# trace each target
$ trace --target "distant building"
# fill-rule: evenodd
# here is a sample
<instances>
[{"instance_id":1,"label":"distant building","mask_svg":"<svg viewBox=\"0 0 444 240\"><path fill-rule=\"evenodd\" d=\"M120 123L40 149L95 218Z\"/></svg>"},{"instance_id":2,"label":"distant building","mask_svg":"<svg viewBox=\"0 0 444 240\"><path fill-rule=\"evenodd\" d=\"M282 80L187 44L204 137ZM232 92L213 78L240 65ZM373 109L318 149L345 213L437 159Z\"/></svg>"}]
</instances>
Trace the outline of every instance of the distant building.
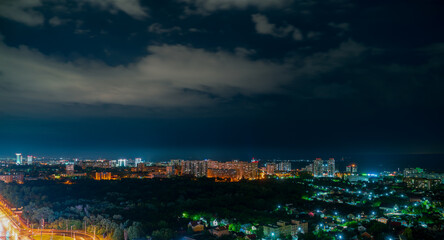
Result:
<instances>
[{"instance_id":1,"label":"distant building","mask_svg":"<svg viewBox=\"0 0 444 240\"><path fill-rule=\"evenodd\" d=\"M69 175L73 175L74 173L74 164L69 164L67 165L66 166L66 174Z\"/></svg>"},{"instance_id":2,"label":"distant building","mask_svg":"<svg viewBox=\"0 0 444 240\"><path fill-rule=\"evenodd\" d=\"M127 159L118 159L118 165L116 166L121 167L127 167L128 161Z\"/></svg>"},{"instance_id":3,"label":"distant building","mask_svg":"<svg viewBox=\"0 0 444 240\"><path fill-rule=\"evenodd\" d=\"M226 162L208 161L208 171L212 177L218 177L227 178L230 176L231 179L238 180L243 179L241 178L248 179L258 179L258 162L256 161L248 162L233 160L234 161Z\"/></svg>"},{"instance_id":4,"label":"distant building","mask_svg":"<svg viewBox=\"0 0 444 240\"><path fill-rule=\"evenodd\" d=\"M312 163L308 165L304 168L302 168L302 171L307 171L305 172L313 173L314 169L313 171L314 165L313 163Z\"/></svg>"},{"instance_id":5,"label":"distant building","mask_svg":"<svg viewBox=\"0 0 444 240\"><path fill-rule=\"evenodd\" d=\"M403 172L404 173L404 177L407 177L418 174L422 174L424 172L423 169L419 168L405 168Z\"/></svg>"},{"instance_id":6,"label":"distant building","mask_svg":"<svg viewBox=\"0 0 444 240\"><path fill-rule=\"evenodd\" d=\"M175 175L174 168L174 166L167 166L166 169L166 174L169 176L171 176Z\"/></svg>"},{"instance_id":7,"label":"distant building","mask_svg":"<svg viewBox=\"0 0 444 240\"><path fill-rule=\"evenodd\" d=\"M276 164L274 163L266 163L266 174L269 175L274 175L276 168Z\"/></svg>"},{"instance_id":8,"label":"distant building","mask_svg":"<svg viewBox=\"0 0 444 240\"><path fill-rule=\"evenodd\" d=\"M282 161L276 164L276 170L279 171L284 172L288 172L292 170L291 163L290 161Z\"/></svg>"},{"instance_id":9,"label":"distant building","mask_svg":"<svg viewBox=\"0 0 444 240\"><path fill-rule=\"evenodd\" d=\"M263 228L264 236L270 238L279 238L279 237L283 238L289 236L297 236L298 233L307 233L308 231L308 223L294 220L292 220L291 223L286 222L282 221L277 222L277 224L272 224L264 225Z\"/></svg>"},{"instance_id":10,"label":"distant building","mask_svg":"<svg viewBox=\"0 0 444 240\"><path fill-rule=\"evenodd\" d=\"M5 183L9 183L13 182L13 175L0 175L0 181L4 181Z\"/></svg>"},{"instance_id":11,"label":"distant building","mask_svg":"<svg viewBox=\"0 0 444 240\"><path fill-rule=\"evenodd\" d=\"M211 234L219 238L220 237L227 235L230 235L230 233L228 229L228 226L219 226L215 228L209 230L210 234Z\"/></svg>"},{"instance_id":12,"label":"distant building","mask_svg":"<svg viewBox=\"0 0 444 240\"><path fill-rule=\"evenodd\" d=\"M135 165L137 168L138 164L142 163L142 158L135 158L135 162L134 165L135 163L134 167Z\"/></svg>"},{"instance_id":13,"label":"distant building","mask_svg":"<svg viewBox=\"0 0 444 240\"><path fill-rule=\"evenodd\" d=\"M209 168L207 173L207 177L210 178L214 178L233 179L237 179L238 177L238 171L237 173L236 169L219 169Z\"/></svg>"},{"instance_id":14,"label":"distant building","mask_svg":"<svg viewBox=\"0 0 444 240\"><path fill-rule=\"evenodd\" d=\"M28 165L32 165L33 160L33 156L29 155L27 157L27 163Z\"/></svg>"},{"instance_id":15,"label":"distant building","mask_svg":"<svg viewBox=\"0 0 444 240\"><path fill-rule=\"evenodd\" d=\"M207 175L208 165L208 161L202 160L195 160L193 161L184 161L181 163L182 175L192 175L196 177L206 177Z\"/></svg>"},{"instance_id":16,"label":"distant building","mask_svg":"<svg viewBox=\"0 0 444 240\"><path fill-rule=\"evenodd\" d=\"M190 223L189 221L188 227L190 227L193 231L194 232L200 232L204 230L204 223L203 225L202 221L191 221Z\"/></svg>"},{"instance_id":17,"label":"distant building","mask_svg":"<svg viewBox=\"0 0 444 240\"><path fill-rule=\"evenodd\" d=\"M352 175L345 175L344 178L351 182L357 182L361 181L365 182L369 182L369 178L368 176Z\"/></svg>"},{"instance_id":18,"label":"distant building","mask_svg":"<svg viewBox=\"0 0 444 240\"><path fill-rule=\"evenodd\" d=\"M16 153L16 164L18 165L22 165L22 154L20 153Z\"/></svg>"},{"instance_id":19,"label":"distant building","mask_svg":"<svg viewBox=\"0 0 444 240\"><path fill-rule=\"evenodd\" d=\"M111 180L112 176L111 177L111 172L96 172L95 175L94 179L97 180Z\"/></svg>"},{"instance_id":20,"label":"distant building","mask_svg":"<svg viewBox=\"0 0 444 240\"><path fill-rule=\"evenodd\" d=\"M346 173L353 174L357 174L357 165L355 164L351 164L347 166L346 169Z\"/></svg>"},{"instance_id":21,"label":"distant building","mask_svg":"<svg viewBox=\"0 0 444 240\"><path fill-rule=\"evenodd\" d=\"M436 179L428 178L422 178L410 177L406 177L408 178L404 178L404 182L407 183L407 187L411 188L422 189L431 190L431 189L440 185L442 180L440 179L434 178Z\"/></svg>"},{"instance_id":22,"label":"distant building","mask_svg":"<svg viewBox=\"0 0 444 240\"><path fill-rule=\"evenodd\" d=\"M316 158L313 163L313 173L314 177L334 177L335 171L335 159L333 158L329 158L329 160L325 161L320 158Z\"/></svg>"}]
</instances>

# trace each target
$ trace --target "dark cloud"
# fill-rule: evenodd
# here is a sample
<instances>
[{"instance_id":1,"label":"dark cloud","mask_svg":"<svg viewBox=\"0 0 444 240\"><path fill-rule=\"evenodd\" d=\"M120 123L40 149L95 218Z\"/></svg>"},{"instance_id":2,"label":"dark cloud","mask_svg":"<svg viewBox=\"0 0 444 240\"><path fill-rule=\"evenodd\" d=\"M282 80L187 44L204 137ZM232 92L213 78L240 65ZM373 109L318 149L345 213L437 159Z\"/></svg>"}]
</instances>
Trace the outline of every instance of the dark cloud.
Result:
<instances>
[{"instance_id":1,"label":"dark cloud","mask_svg":"<svg viewBox=\"0 0 444 240\"><path fill-rule=\"evenodd\" d=\"M97 147L104 149L155 148L212 149L238 149L233 151L255 152L265 149L306 152L333 151L440 151L444 149L442 124L444 60L444 33L441 28L443 4L438 1L385 1L355 2L343 0L315 1L308 0L234 1L202 1L198 0L144 1L87 0L77 1L33 1L0 1L0 123L1 147L10 149L18 146L49 145L59 149Z\"/></svg>"}]
</instances>

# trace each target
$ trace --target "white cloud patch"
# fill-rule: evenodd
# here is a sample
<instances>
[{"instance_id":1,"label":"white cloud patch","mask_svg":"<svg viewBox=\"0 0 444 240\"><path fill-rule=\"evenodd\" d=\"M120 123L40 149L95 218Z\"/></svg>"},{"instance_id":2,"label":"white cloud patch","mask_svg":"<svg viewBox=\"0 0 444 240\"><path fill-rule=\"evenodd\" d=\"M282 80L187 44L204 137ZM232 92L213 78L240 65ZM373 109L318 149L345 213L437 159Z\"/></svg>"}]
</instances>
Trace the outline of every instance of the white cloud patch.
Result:
<instances>
[{"instance_id":1,"label":"white cloud patch","mask_svg":"<svg viewBox=\"0 0 444 240\"><path fill-rule=\"evenodd\" d=\"M39 12L35 8L42 6L41 0L2 0L0 3L0 17L2 17L15 21L25 24L29 26L35 26L42 25L44 21L44 16Z\"/></svg>"},{"instance_id":2,"label":"white cloud patch","mask_svg":"<svg viewBox=\"0 0 444 240\"><path fill-rule=\"evenodd\" d=\"M347 23L338 23L330 22L328 25L331 27L342 30L343 31L348 31L350 29L350 25Z\"/></svg>"},{"instance_id":3,"label":"white cloud patch","mask_svg":"<svg viewBox=\"0 0 444 240\"><path fill-rule=\"evenodd\" d=\"M253 61L239 54L235 54L223 51L211 52L200 49L178 45L151 46L147 48L151 54L130 65L111 67L99 62L84 61L70 62L61 62L53 58L46 56L35 50L22 46L18 48L9 47L1 42L0 49L2 53L0 60L0 102L9 106L17 105L21 102L32 104L41 103L68 104L72 103L93 105L110 104L147 107L169 107L206 106L240 94L248 96L282 91L281 86L291 81L292 75L289 66L262 60Z\"/></svg>"},{"instance_id":4,"label":"white cloud patch","mask_svg":"<svg viewBox=\"0 0 444 240\"><path fill-rule=\"evenodd\" d=\"M110 11L111 13L115 13L119 11L121 11L136 19L143 19L149 16L146 12L146 8L145 10L141 5L139 0L82 0L85 2L92 4L93 6L97 6L104 10Z\"/></svg>"},{"instance_id":5,"label":"white cloud patch","mask_svg":"<svg viewBox=\"0 0 444 240\"><path fill-rule=\"evenodd\" d=\"M60 19L60 18L56 16L51 18L50 18L48 22L50 25L54 27L59 26L65 24L69 21L71 20L67 19Z\"/></svg>"},{"instance_id":6,"label":"white cloud patch","mask_svg":"<svg viewBox=\"0 0 444 240\"><path fill-rule=\"evenodd\" d=\"M294 1L291 0L178 0L193 6L195 10L188 9L187 13L192 14L192 13L197 14L208 14L212 12L220 10L239 9L245 9L249 7L255 7L259 9L276 8L281 8L287 6Z\"/></svg>"},{"instance_id":7,"label":"white cloud patch","mask_svg":"<svg viewBox=\"0 0 444 240\"><path fill-rule=\"evenodd\" d=\"M148 46L148 55L129 65L109 66L101 62L82 59L72 62L64 62L24 46L16 48L0 43L0 108L4 112L26 112L53 108L58 105L81 106L117 106L138 107L146 109L159 108L163 109L205 107L214 106L223 102L230 101L237 96L255 97L264 94L285 94L289 85L307 84L311 85L311 79L358 61L366 50L364 46L350 40L343 43L338 47L325 52L320 52L305 56L298 56L279 63L259 59L254 61L248 57L256 53L252 49L237 48L232 52L220 50L215 52L181 45ZM324 91L314 85L316 97ZM349 88L346 93L354 91ZM329 93L330 98L336 95Z\"/></svg>"},{"instance_id":8,"label":"white cloud patch","mask_svg":"<svg viewBox=\"0 0 444 240\"><path fill-rule=\"evenodd\" d=\"M275 37L279 37L280 38L288 36L290 34L292 34L293 39L298 41L303 40L303 35L301 31L297 28L293 26L288 24L283 26L278 27L274 24L270 23L268 19L265 15L259 14L253 14L252 16L252 20L255 24L255 28L257 33L267 35L271 35Z\"/></svg>"},{"instance_id":9,"label":"white cloud patch","mask_svg":"<svg viewBox=\"0 0 444 240\"><path fill-rule=\"evenodd\" d=\"M64 2L59 2L55 1L55 6L47 4L51 1L37 0L0 0L0 17L6 18L18 22L31 26L38 26L43 24L45 19L39 8L44 7L50 7L54 9L65 9L67 4ZM149 16L146 12L147 9L143 8L138 0L80 0L75 2L81 6L86 3L99 8L102 10L108 11L114 14L121 11L136 19L140 20ZM53 26L58 26L64 23L61 19L54 17L49 20L49 23Z\"/></svg>"},{"instance_id":10,"label":"white cloud patch","mask_svg":"<svg viewBox=\"0 0 444 240\"><path fill-rule=\"evenodd\" d=\"M161 25L163 24L155 23L153 23L148 27L148 31L153 33L162 34L166 34L174 32L180 32L183 30L180 27L176 26L169 28L165 28Z\"/></svg>"}]
</instances>

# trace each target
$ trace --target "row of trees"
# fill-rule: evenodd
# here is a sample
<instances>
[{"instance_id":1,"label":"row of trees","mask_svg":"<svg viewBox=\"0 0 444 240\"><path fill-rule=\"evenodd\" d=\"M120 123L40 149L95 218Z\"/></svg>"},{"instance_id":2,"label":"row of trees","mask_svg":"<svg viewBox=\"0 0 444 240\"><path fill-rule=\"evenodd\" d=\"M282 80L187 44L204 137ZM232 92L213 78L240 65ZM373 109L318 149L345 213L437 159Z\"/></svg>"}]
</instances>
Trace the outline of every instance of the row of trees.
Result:
<instances>
[{"instance_id":1,"label":"row of trees","mask_svg":"<svg viewBox=\"0 0 444 240\"><path fill-rule=\"evenodd\" d=\"M24 206L23 217L27 219L34 224L39 224L42 218L48 223L45 227L59 229L84 229L85 221L89 232L93 232L94 225L97 233L116 240L122 240L125 232L130 240L149 235L157 239L169 239L177 232L186 232L189 219L181 218L183 212L215 218L237 219L236 222L264 224L271 223L283 218L290 218L285 213L272 211L280 204L291 203L297 204L302 202L301 195L311 194L311 189L301 184L293 184L299 179L256 181L243 181L235 183L216 182L210 179L172 178L174 179L161 179L143 180L131 179L120 181L104 181L80 180L71 185L67 185L54 181L34 181L19 185L12 183L8 184L0 183L0 193L14 205L19 207Z\"/></svg>"}]
</instances>

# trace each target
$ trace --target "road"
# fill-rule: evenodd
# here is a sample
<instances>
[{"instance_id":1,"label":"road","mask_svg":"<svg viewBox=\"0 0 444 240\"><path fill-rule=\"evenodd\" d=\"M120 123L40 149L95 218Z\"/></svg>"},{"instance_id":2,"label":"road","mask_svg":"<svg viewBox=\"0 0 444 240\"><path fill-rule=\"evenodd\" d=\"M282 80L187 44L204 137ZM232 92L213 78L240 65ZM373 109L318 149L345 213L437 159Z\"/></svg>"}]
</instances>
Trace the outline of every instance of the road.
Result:
<instances>
[{"instance_id":1,"label":"road","mask_svg":"<svg viewBox=\"0 0 444 240\"><path fill-rule=\"evenodd\" d=\"M76 239L83 240L100 240L96 235L95 239L92 234L86 233L86 235L84 231L75 230L71 231L52 229L44 229L42 230L29 228L22 218L11 210L11 206L0 194L0 211L9 221L4 222L14 229L17 233L20 239L29 240L27 239L32 239L32 235L40 235L40 233L46 235L50 235L52 234L60 236L71 236L71 233Z\"/></svg>"}]
</instances>

